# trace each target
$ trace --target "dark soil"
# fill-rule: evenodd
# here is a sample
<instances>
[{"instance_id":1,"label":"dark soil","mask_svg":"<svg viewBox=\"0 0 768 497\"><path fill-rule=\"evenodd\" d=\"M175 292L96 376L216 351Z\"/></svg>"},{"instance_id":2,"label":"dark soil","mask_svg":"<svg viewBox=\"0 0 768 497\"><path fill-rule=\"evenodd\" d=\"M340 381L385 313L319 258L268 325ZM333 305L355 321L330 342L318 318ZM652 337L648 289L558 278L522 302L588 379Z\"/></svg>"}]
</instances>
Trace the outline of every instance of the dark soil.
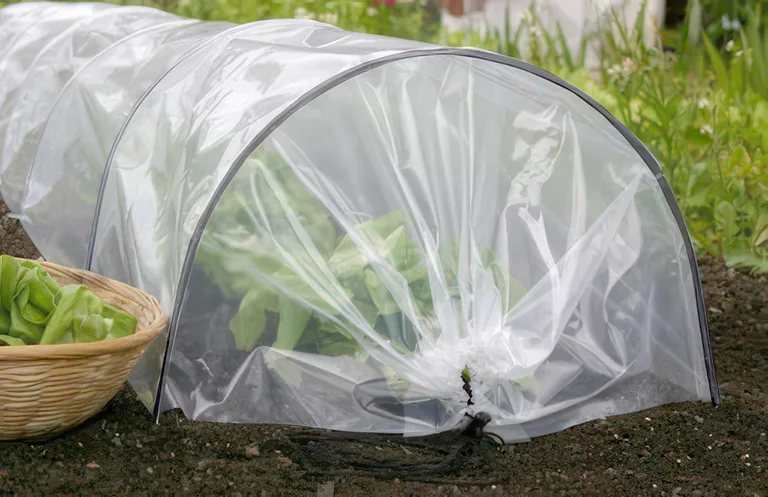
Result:
<instances>
[{"instance_id":1,"label":"dark soil","mask_svg":"<svg viewBox=\"0 0 768 497\"><path fill-rule=\"evenodd\" d=\"M12 443L0 444L0 494L15 495L238 495L387 495L599 495L622 496L668 495L711 496L767 496L768 488L768 288L765 280L727 269L718 259L703 258L701 263L710 318L717 372L724 397L718 410L705 403L674 404L640 413L588 423L523 444L501 447L492 443L448 435L423 439L370 436L357 438L314 430L273 426L191 423L177 412L166 413L160 425L152 425L150 415L127 386L100 414L75 431L43 444ZM17 223L0 211L0 253L37 258L36 250Z\"/></svg>"}]
</instances>

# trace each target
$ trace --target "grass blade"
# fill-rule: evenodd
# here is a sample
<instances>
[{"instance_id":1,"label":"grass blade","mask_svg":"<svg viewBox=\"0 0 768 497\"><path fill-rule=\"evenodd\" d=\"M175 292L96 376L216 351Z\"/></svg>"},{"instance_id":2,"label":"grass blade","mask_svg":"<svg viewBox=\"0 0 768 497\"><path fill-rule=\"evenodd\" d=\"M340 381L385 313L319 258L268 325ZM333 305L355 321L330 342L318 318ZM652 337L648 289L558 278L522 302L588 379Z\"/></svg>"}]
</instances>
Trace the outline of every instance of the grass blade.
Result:
<instances>
[{"instance_id":1,"label":"grass blade","mask_svg":"<svg viewBox=\"0 0 768 497\"><path fill-rule=\"evenodd\" d=\"M717 84L724 90L729 91L730 87L728 74L726 70L724 59L718 50L714 46L709 39L709 38L705 33L701 33L703 42L711 63L716 79Z\"/></svg>"}]
</instances>

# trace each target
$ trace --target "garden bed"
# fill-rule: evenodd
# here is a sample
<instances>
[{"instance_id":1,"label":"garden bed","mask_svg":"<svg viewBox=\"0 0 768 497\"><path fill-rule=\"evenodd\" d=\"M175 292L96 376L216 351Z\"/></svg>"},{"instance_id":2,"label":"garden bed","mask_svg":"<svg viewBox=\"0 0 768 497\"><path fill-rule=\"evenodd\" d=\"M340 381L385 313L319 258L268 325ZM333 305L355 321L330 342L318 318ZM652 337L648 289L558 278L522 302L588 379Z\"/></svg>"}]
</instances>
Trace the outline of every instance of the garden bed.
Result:
<instances>
[{"instance_id":1,"label":"garden bed","mask_svg":"<svg viewBox=\"0 0 768 497\"><path fill-rule=\"evenodd\" d=\"M186 493L193 495L445 495L454 492L461 495L542 495L764 495L768 482L768 290L767 280L727 269L720 260L705 257L701 262L718 376L724 398L718 410L705 403L677 404L579 426L524 444L500 447L486 441L477 441L446 435L424 439L376 436L357 438L306 429L270 426L193 423L174 411L163 416L161 426L151 424L150 415L127 385L102 413L78 429L53 441L39 444L0 444L0 495L162 495ZM33 258L39 255L16 221L9 218L4 204L0 206L0 253Z\"/></svg>"}]
</instances>

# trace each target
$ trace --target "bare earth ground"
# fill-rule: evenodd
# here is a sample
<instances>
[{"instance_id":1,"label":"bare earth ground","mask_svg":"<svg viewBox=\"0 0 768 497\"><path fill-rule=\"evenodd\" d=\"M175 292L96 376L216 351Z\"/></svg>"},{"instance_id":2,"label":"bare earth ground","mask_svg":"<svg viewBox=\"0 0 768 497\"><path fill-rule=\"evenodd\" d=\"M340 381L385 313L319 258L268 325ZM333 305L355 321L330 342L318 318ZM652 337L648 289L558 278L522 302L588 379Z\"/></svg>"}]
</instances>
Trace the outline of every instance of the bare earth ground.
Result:
<instances>
[{"instance_id":1,"label":"bare earth ground","mask_svg":"<svg viewBox=\"0 0 768 497\"><path fill-rule=\"evenodd\" d=\"M392 437L351 438L314 430L283 427L192 423L175 411L164 416L161 425L152 425L149 414L127 386L98 416L80 428L53 441L39 444L0 443L0 495L230 495L316 495L320 496L373 495L603 495L620 496L671 495L708 496L767 496L768 492L768 289L766 281L726 269L720 261L705 257L702 266L718 375L724 397L719 410L706 403L677 404L583 425L527 443L500 448L489 442L445 436L423 439ZM6 210L0 205L0 253L36 258L37 252L17 223L5 216Z\"/></svg>"}]
</instances>

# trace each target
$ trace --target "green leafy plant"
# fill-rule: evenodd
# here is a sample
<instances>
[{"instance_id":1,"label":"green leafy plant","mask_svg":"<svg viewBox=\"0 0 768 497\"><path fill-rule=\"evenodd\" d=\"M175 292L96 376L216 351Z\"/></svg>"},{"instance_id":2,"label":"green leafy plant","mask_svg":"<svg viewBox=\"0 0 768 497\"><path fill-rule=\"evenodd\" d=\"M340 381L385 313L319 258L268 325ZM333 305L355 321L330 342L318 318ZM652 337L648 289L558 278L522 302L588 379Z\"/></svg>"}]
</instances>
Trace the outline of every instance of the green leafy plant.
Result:
<instances>
[{"instance_id":1,"label":"green leafy plant","mask_svg":"<svg viewBox=\"0 0 768 497\"><path fill-rule=\"evenodd\" d=\"M707 5L692 1L672 53L662 49L661 42L647 47L641 16L631 31L613 14L596 38L602 48L599 72L584 67L586 40L575 55L569 52L561 31L547 32L533 11L522 24L484 32L442 33L437 41L451 45L472 45L525 59L577 85L613 113L648 146L659 161L675 193L697 246L702 250L723 257L729 265L761 272L768 271L768 175L765 155L768 145L768 104L765 79L766 30L761 27L762 14L757 10L752 21L731 32L735 43L719 45L712 41L712 32L705 27ZM406 352L414 344L414 326L399 309L371 262L344 230L333 224L328 213L288 179L282 178L276 184L283 184L292 209L306 220L301 223L318 249L318 256L342 285L343 294L328 296L319 288L310 288L300 276L274 254L302 246L291 239L281 239L280 226L287 221L278 215L270 227L275 238L240 240L243 246L259 248L252 254L225 259L219 256L238 235L236 229L223 235L228 241L198 258L211 278L240 306L230 325L239 349L250 350L259 344L318 351L329 355L361 352L358 341L349 330L356 327L326 302L347 302L359 311L362 320ZM403 214L395 212L362 222L350 229L367 237L366 245L403 276L420 317L431 316L429 286L423 277L423 256L408 239ZM226 196L217 210L225 218L213 223L219 227L253 222L245 213L254 211L253 198L262 198L261 215L267 219L271 192L252 187L250 191ZM338 23L348 29L402 36L385 25L366 24L361 17L346 25L342 14ZM439 260L449 280L453 249L444 244ZM523 289L497 275L496 285L519 298ZM246 276L237 270L246 259L259 270ZM323 11L318 4L303 4L317 19ZM275 322L276 336L265 332ZM525 46L520 42L524 33L531 40ZM282 240L277 248L271 241ZM400 15L390 9L387 15Z\"/></svg>"},{"instance_id":2,"label":"green leafy plant","mask_svg":"<svg viewBox=\"0 0 768 497\"><path fill-rule=\"evenodd\" d=\"M234 182L221 200L203 236L196 262L229 300L239 302L237 312L231 320L230 327L237 349L250 351L261 344L288 351L296 348L326 355L351 355L364 351L361 342L377 339L354 330L373 329L380 338L402 353L407 354L415 349L420 333L437 333L431 285L424 250L408 237L407 220L403 211L396 211L343 228L333 221L330 212L303 185L283 159L275 154L266 154L245 164L242 176L251 180ZM503 312L508 312L525 293L523 286L503 271L489 249L482 252L482 266L492 275ZM447 290L451 298L459 299L459 245L454 242L444 242L437 249L443 275L439 291ZM269 322L276 322L276 335L266 338ZM471 285L464 281L463 287L471 291Z\"/></svg>"},{"instance_id":3,"label":"green leafy plant","mask_svg":"<svg viewBox=\"0 0 768 497\"><path fill-rule=\"evenodd\" d=\"M40 344L44 345L91 342L112 339L134 334L137 323L134 317L103 302L84 285L70 285L60 286L39 264L32 261L18 259L3 254L0 258L0 345L15 346Z\"/></svg>"}]
</instances>

